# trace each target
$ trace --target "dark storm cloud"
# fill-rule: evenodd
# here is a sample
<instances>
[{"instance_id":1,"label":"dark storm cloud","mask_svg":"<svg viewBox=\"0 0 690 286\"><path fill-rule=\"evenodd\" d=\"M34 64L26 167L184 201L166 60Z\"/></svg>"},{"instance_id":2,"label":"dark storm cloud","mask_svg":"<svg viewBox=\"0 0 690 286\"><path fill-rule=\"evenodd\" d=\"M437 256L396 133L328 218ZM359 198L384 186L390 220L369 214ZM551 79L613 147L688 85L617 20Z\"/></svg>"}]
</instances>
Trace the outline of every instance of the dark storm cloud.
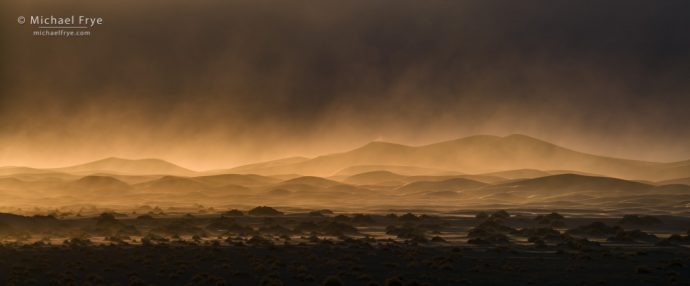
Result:
<instances>
[{"instance_id":1,"label":"dark storm cloud","mask_svg":"<svg viewBox=\"0 0 690 286\"><path fill-rule=\"evenodd\" d=\"M72 162L54 152L72 155L75 160L113 155L166 157L198 166L217 166L287 155L307 154L353 147L369 140L379 138L416 144L478 133L525 133L583 150L628 157L665 160L690 158L689 100L690 48L690 3L683 1L541 1L114 1L49 1L8 3L2 27L7 39L2 45L4 91L0 103L0 139L6 148L0 149L0 158L10 162L36 162L34 157L16 154L34 152L46 144L54 146L43 152L49 162ZM105 25L94 30L95 35L86 39L48 39L31 37L29 28L13 22L17 15L52 15L91 15L105 18Z\"/></svg>"}]
</instances>

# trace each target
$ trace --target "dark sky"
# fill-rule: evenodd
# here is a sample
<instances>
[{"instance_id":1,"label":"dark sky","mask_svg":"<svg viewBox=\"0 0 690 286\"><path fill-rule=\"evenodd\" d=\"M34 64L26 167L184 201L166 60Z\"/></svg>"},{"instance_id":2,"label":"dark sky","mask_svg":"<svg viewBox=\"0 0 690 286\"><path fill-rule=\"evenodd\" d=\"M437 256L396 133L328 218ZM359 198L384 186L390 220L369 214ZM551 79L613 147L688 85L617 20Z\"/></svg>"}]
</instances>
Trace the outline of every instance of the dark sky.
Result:
<instances>
[{"instance_id":1,"label":"dark sky","mask_svg":"<svg viewBox=\"0 0 690 286\"><path fill-rule=\"evenodd\" d=\"M2 19L0 49L0 165L58 166L111 156L165 158L196 169L213 168L294 155L314 155L353 148L375 139L416 145L476 134L527 134L582 151L636 159L674 161L690 159L690 1L581 1L542 0L410 1L403 0L345 1L231 1L225 0L173 1L57 1L37 0L0 4ZM104 17L104 25L94 29L91 37L70 39L32 37L32 27L15 23L19 15L82 15Z\"/></svg>"}]
</instances>

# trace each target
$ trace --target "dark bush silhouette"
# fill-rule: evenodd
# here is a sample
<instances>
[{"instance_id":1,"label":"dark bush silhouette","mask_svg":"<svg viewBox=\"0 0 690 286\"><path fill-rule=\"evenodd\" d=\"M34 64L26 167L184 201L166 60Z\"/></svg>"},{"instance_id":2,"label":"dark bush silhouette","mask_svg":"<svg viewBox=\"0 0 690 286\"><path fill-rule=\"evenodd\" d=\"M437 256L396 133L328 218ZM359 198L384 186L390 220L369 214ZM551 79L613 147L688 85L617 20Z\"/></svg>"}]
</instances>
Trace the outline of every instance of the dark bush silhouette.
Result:
<instances>
[{"instance_id":1,"label":"dark bush silhouette","mask_svg":"<svg viewBox=\"0 0 690 286\"><path fill-rule=\"evenodd\" d=\"M323 281L322 285L325 286L344 286L344 283L338 277L334 276L329 276Z\"/></svg>"},{"instance_id":2,"label":"dark bush silhouette","mask_svg":"<svg viewBox=\"0 0 690 286\"><path fill-rule=\"evenodd\" d=\"M661 224L662 222L661 220L655 217L651 216L628 215L627 215L625 215L619 222L619 224L640 225L650 225Z\"/></svg>"},{"instance_id":3,"label":"dark bush silhouette","mask_svg":"<svg viewBox=\"0 0 690 286\"><path fill-rule=\"evenodd\" d=\"M143 215L137 216L137 219L140 220L151 220L155 219L150 215L147 214Z\"/></svg>"},{"instance_id":4,"label":"dark bush silhouette","mask_svg":"<svg viewBox=\"0 0 690 286\"><path fill-rule=\"evenodd\" d=\"M120 223L115 217L112 213L101 213L97 218L97 225L102 226L110 226L119 225Z\"/></svg>"},{"instance_id":5,"label":"dark bush silhouette","mask_svg":"<svg viewBox=\"0 0 690 286\"><path fill-rule=\"evenodd\" d=\"M384 284L386 286L402 286L404 285L402 281L397 277L393 277L386 279L386 280Z\"/></svg>"},{"instance_id":6,"label":"dark bush silhouette","mask_svg":"<svg viewBox=\"0 0 690 286\"><path fill-rule=\"evenodd\" d=\"M615 236L607 238L607 241L616 242L656 242L659 240L656 235L647 233L639 230L626 231L620 230Z\"/></svg>"},{"instance_id":7,"label":"dark bush silhouette","mask_svg":"<svg viewBox=\"0 0 690 286\"><path fill-rule=\"evenodd\" d=\"M564 221L565 219L563 216L557 213L554 212L547 215L539 215L535 217L535 221L536 221L540 224L544 224L549 225L553 227L561 227L565 225Z\"/></svg>"},{"instance_id":8,"label":"dark bush silhouette","mask_svg":"<svg viewBox=\"0 0 690 286\"><path fill-rule=\"evenodd\" d=\"M259 206L249 211L248 214L254 216L278 216L283 215L283 213L271 207L265 206Z\"/></svg>"},{"instance_id":9,"label":"dark bush silhouette","mask_svg":"<svg viewBox=\"0 0 690 286\"><path fill-rule=\"evenodd\" d=\"M243 212L236 209L233 209L222 213L223 216L232 217L240 217L244 216L244 214Z\"/></svg>"},{"instance_id":10,"label":"dark bush silhouette","mask_svg":"<svg viewBox=\"0 0 690 286\"><path fill-rule=\"evenodd\" d=\"M587 225L581 226L569 230L565 233L576 235L593 236L603 236L614 235L623 230L617 226L609 226L601 222L593 222Z\"/></svg>"},{"instance_id":11,"label":"dark bush silhouette","mask_svg":"<svg viewBox=\"0 0 690 286\"><path fill-rule=\"evenodd\" d=\"M351 221L354 223L359 224L369 224L374 223L374 222L373 218L369 215L361 214L355 214L352 219Z\"/></svg>"},{"instance_id":12,"label":"dark bush silhouette","mask_svg":"<svg viewBox=\"0 0 690 286\"><path fill-rule=\"evenodd\" d=\"M403 221L409 222L416 221L420 220L421 219L417 216L411 213L407 213L403 215L398 217L398 220Z\"/></svg>"},{"instance_id":13,"label":"dark bush silhouette","mask_svg":"<svg viewBox=\"0 0 690 286\"><path fill-rule=\"evenodd\" d=\"M490 215L490 218L502 219L506 219L510 218L510 214L506 211L504 210L500 210L495 212Z\"/></svg>"}]
</instances>

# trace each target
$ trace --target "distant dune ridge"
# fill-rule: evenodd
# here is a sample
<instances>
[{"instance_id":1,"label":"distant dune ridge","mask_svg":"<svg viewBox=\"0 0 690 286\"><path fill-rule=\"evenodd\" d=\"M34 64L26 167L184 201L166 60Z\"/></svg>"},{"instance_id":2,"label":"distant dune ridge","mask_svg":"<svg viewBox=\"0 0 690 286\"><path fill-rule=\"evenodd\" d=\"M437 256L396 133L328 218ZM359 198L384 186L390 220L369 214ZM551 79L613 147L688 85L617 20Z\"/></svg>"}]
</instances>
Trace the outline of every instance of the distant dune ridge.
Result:
<instances>
[{"instance_id":1,"label":"distant dune ridge","mask_svg":"<svg viewBox=\"0 0 690 286\"><path fill-rule=\"evenodd\" d=\"M245 165L229 169L198 172L158 159L146 159L132 160L116 158L108 158L79 165L60 168L42 169L23 167L0 167L0 176L36 174L47 173L89 175L93 174L194 176L228 174L254 174L268 176L290 174L325 177L336 176L344 177L359 173L374 171L387 171L403 175L440 175L481 174L511 179L528 178L563 173L576 173L588 175L601 175L633 180L685 182L690 175L690 160L668 163L650 162L622 159L593 155L575 151L524 135L515 135L502 137L486 135L473 136L421 146L412 146L383 142L372 142L354 150L311 158L295 157Z\"/></svg>"},{"instance_id":2,"label":"distant dune ridge","mask_svg":"<svg viewBox=\"0 0 690 286\"><path fill-rule=\"evenodd\" d=\"M512 135L503 137L479 135L422 146L411 146L382 142L373 142L350 151L309 158L296 157L252 164L225 170L195 171L158 159L144 159L134 160L110 158L69 167L46 169L22 167L0 167L0 195L4 196L0 207L19 207L24 208L95 205L116 209L146 204L158 206L203 205L224 208L229 205L276 205L296 207L360 209L364 208L423 207L455 209L461 206L477 208L517 207L598 209L672 213L687 213L690 202L690 161L659 163L620 159L581 153L523 135Z\"/></svg>"},{"instance_id":3,"label":"distant dune ridge","mask_svg":"<svg viewBox=\"0 0 690 286\"><path fill-rule=\"evenodd\" d=\"M530 169L534 172L553 170L562 170L632 179L659 181L686 177L690 176L690 161L685 161L670 163L658 163L614 158L583 153L575 151L524 135L511 135L503 137L484 135L479 135L417 147L384 142L373 142L359 148L346 152L321 156L312 159L302 160L293 163L273 165L267 163L244 166L228 170L232 172L253 173L265 175L295 173L306 175L329 176L356 166L406 166L401 168L416 168L428 170L444 170L445 172L480 173L500 172Z\"/></svg>"}]
</instances>

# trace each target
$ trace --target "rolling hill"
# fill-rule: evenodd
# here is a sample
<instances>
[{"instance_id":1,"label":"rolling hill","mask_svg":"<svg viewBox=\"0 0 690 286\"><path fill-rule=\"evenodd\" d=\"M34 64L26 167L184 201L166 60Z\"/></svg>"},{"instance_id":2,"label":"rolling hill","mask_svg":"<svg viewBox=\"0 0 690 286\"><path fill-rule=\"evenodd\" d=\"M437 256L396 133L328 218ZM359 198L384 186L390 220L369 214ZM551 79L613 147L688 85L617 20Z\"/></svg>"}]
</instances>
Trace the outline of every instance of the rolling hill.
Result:
<instances>
[{"instance_id":1,"label":"rolling hill","mask_svg":"<svg viewBox=\"0 0 690 286\"><path fill-rule=\"evenodd\" d=\"M188 176L196 174L196 172L176 165L166 161L158 159L138 159L134 160L117 158L113 157L78 165L60 168L50 169L53 171L80 174L106 173L119 174L146 175L165 175Z\"/></svg>"},{"instance_id":2,"label":"rolling hill","mask_svg":"<svg viewBox=\"0 0 690 286\"><path fill-rule=\"evenodd\" d=\"M353 166L379 165L394 166L405 166L423 168L449 170L465 173L486 173L510 170L530 169L541 170L570 170L574 172L590 173L622 178L660 181L690 176L690 163L686 161L671 163L658 163L614 158L583 153L575 151L524 135L511 135L503 137L484 135L479 135L422 146L409 146L384 142L373 142L359 148L346 152L322 156L289 164L281 164L276 166L252 165L235 168L246 173L253 173L266 175L294 173L318 176L330 176Z\"/></svg>"}]
</instances>

